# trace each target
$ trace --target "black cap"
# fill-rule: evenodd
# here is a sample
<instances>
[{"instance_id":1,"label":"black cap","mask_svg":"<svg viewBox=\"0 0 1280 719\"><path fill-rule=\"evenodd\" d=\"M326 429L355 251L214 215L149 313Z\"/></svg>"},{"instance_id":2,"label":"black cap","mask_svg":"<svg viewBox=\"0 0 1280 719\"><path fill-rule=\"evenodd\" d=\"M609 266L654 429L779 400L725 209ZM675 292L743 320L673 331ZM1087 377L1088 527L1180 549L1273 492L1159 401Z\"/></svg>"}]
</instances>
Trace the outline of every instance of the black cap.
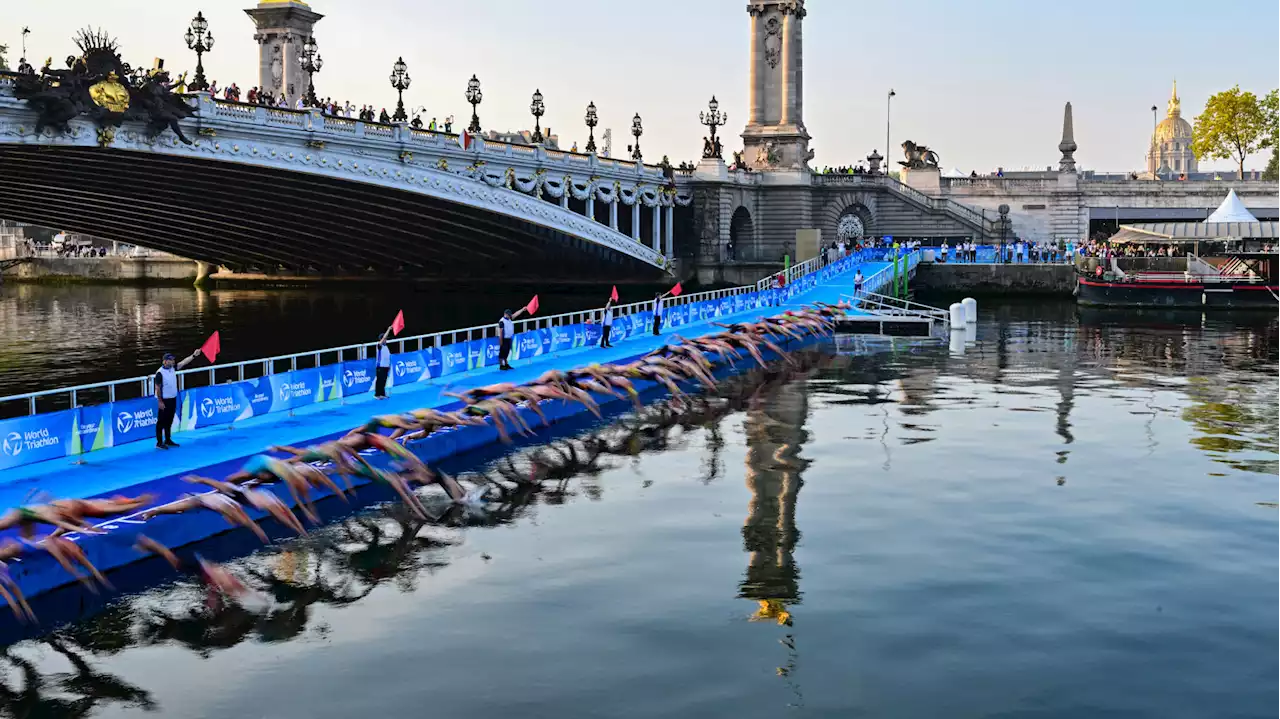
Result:
<instances>
[{"instance_id":1,"label":"black cap","mask_svg":"<svg viewBox=\"0 0 1280 719\"><path fill-rule=\"evenodd\" d=\"M165 353L163 356L162 361L176 359L175 355L171 353Z\"/></svg>"}]
</instances>

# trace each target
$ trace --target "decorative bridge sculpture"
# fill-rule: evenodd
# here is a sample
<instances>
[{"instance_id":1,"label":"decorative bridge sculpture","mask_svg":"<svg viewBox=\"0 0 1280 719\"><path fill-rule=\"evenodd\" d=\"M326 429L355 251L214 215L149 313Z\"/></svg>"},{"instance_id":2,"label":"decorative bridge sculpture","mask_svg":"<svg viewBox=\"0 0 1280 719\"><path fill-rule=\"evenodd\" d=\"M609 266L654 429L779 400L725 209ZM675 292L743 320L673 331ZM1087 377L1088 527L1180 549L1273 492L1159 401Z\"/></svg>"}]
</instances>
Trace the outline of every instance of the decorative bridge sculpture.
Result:
<instances>
[{"instance_id":1,"label":"decorative bridge sculpture","mask_svg":"<svg viewBox=\"0 0 1280 719\"><path fill-rule=\"evenodd\" d=\"M49 71L45 78L80 70L90 98L58 98L31 75L0 72L0 212L12 219L64 228L173 252L213 264L268 271L280 268L363 271L369 268L447 274L484 269L530 274L595 272L593 279L666 271L673 252L673 208L691 201L658 166L530 146L329 116L315 109L299 111L217 100L204 93L169 96L166 75L128 70L114 53L114 44L99 39L68 71ZM619 204L630 209L629 235L619 230Z\"/></svg>"}]
</instances>

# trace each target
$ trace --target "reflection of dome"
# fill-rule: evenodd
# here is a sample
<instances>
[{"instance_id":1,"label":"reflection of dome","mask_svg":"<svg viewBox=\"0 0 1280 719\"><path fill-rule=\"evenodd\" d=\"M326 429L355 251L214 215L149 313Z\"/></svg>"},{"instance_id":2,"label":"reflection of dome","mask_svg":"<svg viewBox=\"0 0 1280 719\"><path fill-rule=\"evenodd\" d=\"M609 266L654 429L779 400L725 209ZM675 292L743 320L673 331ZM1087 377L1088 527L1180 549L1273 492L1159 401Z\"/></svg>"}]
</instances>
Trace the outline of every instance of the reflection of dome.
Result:
<instances>
[{"instance_id":1,"label":"reflection of dome","mask_svg":"<svg viewBox=\"0 0 1280 719\"><path fill-rule=\"evenodd\" d=\"M1147 172L1160 175L1196 172L1198 168L1197 160L1191 148L1193 132L1192 124L1181 117L1181 105L1175 81L1167 109L1167 116L1159 122L1153 133L1147 154Z\"/></svg>"}]
</instances>

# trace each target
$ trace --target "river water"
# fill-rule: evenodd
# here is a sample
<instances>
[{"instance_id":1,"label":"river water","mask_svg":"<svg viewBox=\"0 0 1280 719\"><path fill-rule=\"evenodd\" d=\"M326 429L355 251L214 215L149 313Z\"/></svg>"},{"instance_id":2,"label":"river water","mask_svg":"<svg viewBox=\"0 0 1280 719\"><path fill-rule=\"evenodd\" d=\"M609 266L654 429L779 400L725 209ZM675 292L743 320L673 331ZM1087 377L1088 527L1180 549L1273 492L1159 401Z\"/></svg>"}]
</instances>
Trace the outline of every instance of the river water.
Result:
<instances>
[{"instance_id":1,"label":"river water","mask_svg":"<svg viewBox=\"0 0 1280 719\"><path fill-rule=\"evenodd\" d=\"M553 447L521 448L512 464L521 472L530 452L561 453L565 479L479 516L455 515L423 524L393 507L367 509L313 534L233 559L230 566L272 599L267 612L209 608L195 583L163 575L97 614L0 653L0 711L12 716L307 717L436 716L773 717L789 715L907 717L1275 717L1277 686L1277 328L1275 316L1079 315L1071 303L983 304L976 342L959 354L942 342L867 342L805 354L796 365L740 378L675 422L659 405L562 436Z\"/></svg>"}]
</instances>

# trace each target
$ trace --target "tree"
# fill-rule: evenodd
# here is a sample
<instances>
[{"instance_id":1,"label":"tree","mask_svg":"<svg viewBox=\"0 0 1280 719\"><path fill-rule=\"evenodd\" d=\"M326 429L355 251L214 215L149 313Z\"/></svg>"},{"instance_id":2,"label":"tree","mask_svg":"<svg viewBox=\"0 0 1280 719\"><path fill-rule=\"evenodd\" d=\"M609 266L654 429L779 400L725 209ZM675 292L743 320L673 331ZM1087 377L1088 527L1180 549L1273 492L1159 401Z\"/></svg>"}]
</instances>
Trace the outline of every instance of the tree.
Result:
<instances>
[{"instance_id":1,"label":"tree","mask_svg":"<svg viewBox=\"0 0 1280 719\"><path fill-rule=\"evenodd\" d=\"M1203 112L1196 120L1193 132L1192 150L1199 159L1231 159L1238 163L1239 177L1243 178L1245 158L1270 145L1271 136L1267 129L1264 106L1252 92L1243 91L1236 87L1210 96Z\"/></svg>"},{"instance_id":2,"label":"tree","mask_svg":"<svg viewBox=\"0 0 1280 719\"><path fill-rule=\"evenodd\" d=\"M1271 161L1267 163L1267 169L1262 170L1262 179L1280 179L1280 148L1277 148L1273 142L1271 148Z\"/></svg>"},{"instance_id":3,"label":"tree","mask_svg":"<svg viewBox=\"0 0 1280 719\"><path fill-rule=\"evenodd\" d=\"M9 69L6 61L5 56L8 50L7 45L0 45L0 71L7 70Z\"/></svg>"}]
</instances>

